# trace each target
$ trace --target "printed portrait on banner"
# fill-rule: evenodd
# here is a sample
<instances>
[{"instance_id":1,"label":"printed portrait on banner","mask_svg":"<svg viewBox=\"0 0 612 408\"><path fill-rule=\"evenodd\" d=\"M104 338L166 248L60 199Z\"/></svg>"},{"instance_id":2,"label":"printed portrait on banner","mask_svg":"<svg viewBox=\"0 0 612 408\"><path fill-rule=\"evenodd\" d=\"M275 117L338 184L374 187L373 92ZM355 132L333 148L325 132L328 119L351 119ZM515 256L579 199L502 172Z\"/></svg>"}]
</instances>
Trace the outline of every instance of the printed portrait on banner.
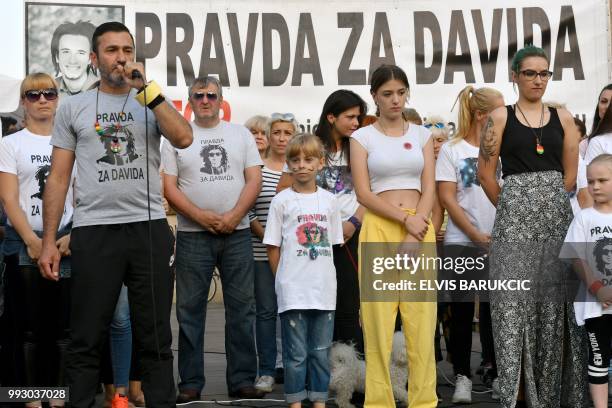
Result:
<instances>
[{"instance_id":1,"label":"printed portrait on banner","mask_svg":"<svg viewBox=\"0 0 612 408\"><path fill-rule=\"evenodd\" d=\"M77 5L27 2L26 7L26 67L27 73L44 72L51 74L56 80L59 86L61 97L77 94L91 87L98 79L99 75L96 69L92 66L90 58L91 46L91 38L96 27L100 24L107 21L124 21L124 6L96 5Z\"/></svg>"}]
</instances>

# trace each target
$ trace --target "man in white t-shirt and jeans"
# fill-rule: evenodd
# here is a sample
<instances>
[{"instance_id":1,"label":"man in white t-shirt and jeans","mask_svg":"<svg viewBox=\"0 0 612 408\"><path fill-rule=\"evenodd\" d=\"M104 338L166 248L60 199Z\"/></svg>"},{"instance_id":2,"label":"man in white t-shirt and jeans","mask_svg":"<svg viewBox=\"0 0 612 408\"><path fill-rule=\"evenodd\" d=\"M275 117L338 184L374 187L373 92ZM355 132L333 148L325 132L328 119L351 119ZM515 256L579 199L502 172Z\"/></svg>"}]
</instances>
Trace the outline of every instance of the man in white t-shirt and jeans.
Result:
<instances>
[{"instance_id":1,"label":"man in white t-shirt and jeans","mask_svg":"<svg viewBox=\"0 0 612 408\"><path fill-rule=\"evenodd\" d=\"M128 288L133 333L141 364L143 389L148 407L172 407L176 404L173 374L172 334L170 324L173 284L170 268L174 240L163 210L158 172L160 161L159 145L162 133L175 147L184 148L191 144L193 137L190 125L162 96L160 87L152 81L145 85L144 65L134 62L134 40L126 26L118 22L106 22L97 27L92 38L92 63L100 70L101 80L95 88L65 99L57 112L51 142L53 146L51 170L44 189L43 226L43 250L38 262L44 277L53 280L58 280L59 254L56 244L55 233L64 208L64 199L70 182L73 166L76 162L77 174L74 190L75 206L70 244L72 265L71 290L71 340L67 350L66 373L71 407L86 408L93 407L99 376L101 346L107 335L123 282ZM141 74L139 79L133 73L136 69Z\"/></svg>"},{"instance_id":2,"label":"man in white t-shirt and jeans","mask_svg":"<svg viewBox=\"0 0 612 408\"><path fill-rule=\"evenodd\" d=\"M189 87L189 99L195 118L192 123L194 142L189 148L180 151L165 143L162 148L162 166L164 173L164 190L166 199L177 210L178 226L176 253L177 297L176 309L179 326L178 365L180 381L177 403L186 403L199 400L205 384L203 354L203 343L207 298L214 268L219 267L226 311L225 339L227 364L226 381L230 397L251 398L262 398L264 394L253 387L257 366L253 329L255 318L254 283L254 266L249 223L247 213L253 206L261 187L261 160L252 134L243 126L221 121L219 115L222 102L222 86L215 77L199 77Z\"/></svg>"}]
</instances>

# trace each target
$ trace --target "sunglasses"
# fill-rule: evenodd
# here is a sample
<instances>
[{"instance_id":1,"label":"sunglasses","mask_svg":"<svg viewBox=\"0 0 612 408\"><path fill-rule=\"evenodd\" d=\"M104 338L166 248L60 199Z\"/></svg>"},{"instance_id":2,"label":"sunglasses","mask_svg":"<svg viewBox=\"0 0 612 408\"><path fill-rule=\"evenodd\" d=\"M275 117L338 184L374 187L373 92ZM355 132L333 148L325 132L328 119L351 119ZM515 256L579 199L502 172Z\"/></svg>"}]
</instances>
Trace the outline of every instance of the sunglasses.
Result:
<instances>
[{"instance_id":1,"label":"sunglasses","mask_svg":"<svg viewBox=\"0 0 612 408\"><path fill-rule=\"evenodd\" d=\"M539 72L532 70L524 70L519 72L528 80L535 80L536 77L539 76L541 80L545 81L549 80L552 76L554 72L548 71L549 70Z\"/></svg>"},{"instance_id":2,"label":"sunglasses","mask_svg":"<svg viewBox=\"0 0 612 408\"><path fill-rule=\"evenodd\" d=\"M291 121L295 120L295 116L291 113L280 113L276 112L271 114L270 118L273 120Z\"/></svg>"},{"instance_id":3,"label":"sunglasses","mask_svg":"<svg viewBox=\"0 0 612 408\"><path fill-rule=\"evenodd\" d=\"M42 95L48 101L52 101L57 99L58 95L58 90L54 88L47 88L49 89L35 90L29 90L24 92L24 96L28 101L33 103L38 101Z\"/></svg>"},{"instance_id":4,"label":"sunglasses","mask_svg":"<svg viewBox=\"0 0 612 408\"><path fill-rule=\"evenodd\" d=\"M194 92L192 96L194 100L198 101L203 100L204 97L206 97L208 101L213 102L215 102L218 98L218 97L217 93L211 92Z\"/></svg>"},{"instance_id":5,"label":"sunglasses","mask_svg":"<svg viewBox=\"0 0 612 408\"><path fill-rule=\"evenodd\" d=\"M430 123L427 123L423 125L425 127L429 129L430 128L434 127L438 129L441 129L445 127L445 124L441 122L438 122L434 124Z\"/></svg>"}]
</instances>

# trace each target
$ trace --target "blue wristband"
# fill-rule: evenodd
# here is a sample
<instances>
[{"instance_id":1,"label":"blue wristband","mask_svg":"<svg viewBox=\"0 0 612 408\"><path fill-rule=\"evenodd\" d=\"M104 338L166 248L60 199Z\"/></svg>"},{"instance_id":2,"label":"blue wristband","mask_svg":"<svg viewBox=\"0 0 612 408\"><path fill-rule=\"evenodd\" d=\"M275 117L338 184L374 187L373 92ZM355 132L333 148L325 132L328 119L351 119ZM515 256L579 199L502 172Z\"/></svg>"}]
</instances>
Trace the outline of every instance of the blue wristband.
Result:
<instances>
[{"instance_id":1,"label":"blue wristband","mask_svg":"<svg viewBox=\"0 0 612 408\"><path fill-rule=\"evenodd\" d=\"M347 220L352 224L353 224L356 230L358 230L360 229L362 224L361 223L357 217L353 216L352 216Z\"/></svg>"}]
</instances>

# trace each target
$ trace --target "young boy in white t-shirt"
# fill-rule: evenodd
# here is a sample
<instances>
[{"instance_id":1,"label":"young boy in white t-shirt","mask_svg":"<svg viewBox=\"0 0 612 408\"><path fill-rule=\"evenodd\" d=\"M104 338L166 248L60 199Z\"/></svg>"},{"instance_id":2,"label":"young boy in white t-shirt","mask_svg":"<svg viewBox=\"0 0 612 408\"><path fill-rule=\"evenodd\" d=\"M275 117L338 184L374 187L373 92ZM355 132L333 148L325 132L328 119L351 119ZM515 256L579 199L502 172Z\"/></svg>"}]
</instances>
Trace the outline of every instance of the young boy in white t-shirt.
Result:
<instances>
[{"instance_id":1,"label":"young boy in white t-shirt","mask_svg":"<svg viewBox=\"0 0 612 408\"><path fill-rule=\"evenodd\" d=\"M575 302L576 319L579 325L584 325L588 336L589 351L588 372L590 392L595 408L608 407L608 375L611 353L612 325L612 276L612 154L603 154L594 158L587 168L588 189L594 201L593 207L581 210L575 217L568 230L560 257L574 259L577 271L584 283L579 296L579 302Z\"/></svg>"},{"instance_id":2,"label":"young boy in white t-shirt","mask_svg":"<svg viewBox=\"0 0 612 408\"><path fill-rule=\"evenodd\" d=\"M271 268L275 275L275 287L281 323L283 358L285 372L284 385L286 399L292 408L300 408L302 400L309 398L315 408L324 408L327 399L330 374L328 355L332 340L336 297L336 275L333 259L332 245L343 243L342 225L338 207L334 195L316 186L316 176L323 166L324 150L320 140L312 134L301 134L293 137L286 149L287 163L293 175L293 186L277 194L271 202L263 243L267 245L268 256Z\"/></svg>"}]
</instances>

